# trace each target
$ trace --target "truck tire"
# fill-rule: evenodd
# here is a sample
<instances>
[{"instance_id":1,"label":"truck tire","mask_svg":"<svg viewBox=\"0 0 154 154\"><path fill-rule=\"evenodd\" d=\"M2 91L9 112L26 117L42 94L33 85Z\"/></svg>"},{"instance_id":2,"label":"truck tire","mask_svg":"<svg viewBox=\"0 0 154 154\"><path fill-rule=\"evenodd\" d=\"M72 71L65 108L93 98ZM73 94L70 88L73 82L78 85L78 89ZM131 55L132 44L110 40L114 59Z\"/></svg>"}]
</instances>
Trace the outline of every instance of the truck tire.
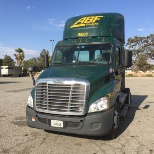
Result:
<instances>
[{"instance_id":1,"label":"truck tire","mask_svg":"<svg viewBox=\"0 0 154 154\"><path fill-rule=\"evenodd\" d=\"M117 135L117 131L119 126L120 117L119 116L119 112L118 114L117 110L115 110L113 120L113 124L112 129L110 133L106 135L107 139L111 140L116 139Z\"/></svg>"}]
</instances>

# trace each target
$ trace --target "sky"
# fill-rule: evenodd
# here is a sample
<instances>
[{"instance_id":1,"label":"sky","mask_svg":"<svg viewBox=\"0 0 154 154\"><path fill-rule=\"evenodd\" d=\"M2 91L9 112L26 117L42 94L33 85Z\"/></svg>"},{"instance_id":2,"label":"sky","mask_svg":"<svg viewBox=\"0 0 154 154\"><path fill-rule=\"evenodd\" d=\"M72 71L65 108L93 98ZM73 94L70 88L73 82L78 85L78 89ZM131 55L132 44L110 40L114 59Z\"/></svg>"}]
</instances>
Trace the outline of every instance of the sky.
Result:
<instances>
[{"instance_id":1,"label":"sky","mask_svg":"<svg viewBox=\"0 0 154 154\"><path fill-rule=\"evenodd\" d=\"M25 60L35 57L39 57L40 52L44 49L48 50L51 56L53 50L55 46L58 41L62 40L63 36L63 31L66 20L72 17L85 14L114 12L116 13L120 13L124 16L125 20L125 43L129 37L140 36L147 36L154 33L154 0L0 0L0 58L3 59L6 54L10 56L14 60L15 49L22 48L25 54ZM55 41L49 41L53 39Z\"/></svg>"}]
</instances>

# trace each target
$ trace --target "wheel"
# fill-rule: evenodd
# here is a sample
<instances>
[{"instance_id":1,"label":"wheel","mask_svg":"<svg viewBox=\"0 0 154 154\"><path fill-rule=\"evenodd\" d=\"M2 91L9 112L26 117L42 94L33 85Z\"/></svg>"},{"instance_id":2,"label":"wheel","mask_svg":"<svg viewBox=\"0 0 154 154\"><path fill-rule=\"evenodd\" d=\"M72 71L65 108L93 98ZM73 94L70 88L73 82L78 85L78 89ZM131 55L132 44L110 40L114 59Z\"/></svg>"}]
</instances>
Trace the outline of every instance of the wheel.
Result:
<instances>
[{"instance_id":1,"label":"wheel","mask_svg":"<svg viewBox=\"0 0 154 154\"><path fill-rule=\"evenodd\" d=\"M119 126L120 116L119 118L119 113L115 110L114 114L113 123L112 130L111 131L106 137L111 140L115 139L117 136L117 131Z\"/></svg>"}]
</instances>

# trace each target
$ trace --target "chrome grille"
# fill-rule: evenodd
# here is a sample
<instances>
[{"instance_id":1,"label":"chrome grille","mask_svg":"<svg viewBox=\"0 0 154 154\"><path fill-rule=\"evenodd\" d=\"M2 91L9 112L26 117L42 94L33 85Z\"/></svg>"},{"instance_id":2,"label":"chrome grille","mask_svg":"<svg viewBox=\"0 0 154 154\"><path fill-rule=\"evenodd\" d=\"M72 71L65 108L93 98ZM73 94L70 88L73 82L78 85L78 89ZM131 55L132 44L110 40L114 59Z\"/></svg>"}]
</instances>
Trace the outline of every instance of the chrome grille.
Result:
<instances>
[{"instance_id":1,"label":"chrome grille","mask_svg":"<svg viewBox=\"0 0 154 154\"><path fill-rule=\"evenodd\" d=\"M45 79L47 80L40 79L36 84L35 98L35 102L36 110L42 112L50 113L54 114L75 115L83 115L85 111L85 103L87 99L87 91L89 86L88 85L87 81L77 81L72 79L67 80L61 79Z\"/></svg>"}]
</instances>

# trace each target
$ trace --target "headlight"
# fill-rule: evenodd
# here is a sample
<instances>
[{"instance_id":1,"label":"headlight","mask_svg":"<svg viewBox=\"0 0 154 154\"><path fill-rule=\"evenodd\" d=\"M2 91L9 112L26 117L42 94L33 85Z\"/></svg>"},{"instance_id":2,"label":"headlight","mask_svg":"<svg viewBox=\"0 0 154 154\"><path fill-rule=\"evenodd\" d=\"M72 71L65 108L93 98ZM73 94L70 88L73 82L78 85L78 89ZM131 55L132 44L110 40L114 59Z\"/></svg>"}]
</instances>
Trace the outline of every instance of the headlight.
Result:
<instances>
[{"instance_id":1,"label":"headlight","mask_svg":"<svg viewBox=\"0 0 154 154\"><path fill-rule=\"evenodd\" d=\"M31 95L31 93L28 98L28 100L27 105L31 107L33 107L33 99Z\"/></svg>"},{"instance_id":2,"label":"headlight","mask_svg":"<svg viewBox=\"0 0 154 154\"><path fill-rule=\"evenodd\" d=\"M109 106L109 98L107 97L103 97L101 98L92 104L91 105L88 112L90 113L91 112L95 112L100 111L107 110Z\"/></svg>"}]
</instances>

